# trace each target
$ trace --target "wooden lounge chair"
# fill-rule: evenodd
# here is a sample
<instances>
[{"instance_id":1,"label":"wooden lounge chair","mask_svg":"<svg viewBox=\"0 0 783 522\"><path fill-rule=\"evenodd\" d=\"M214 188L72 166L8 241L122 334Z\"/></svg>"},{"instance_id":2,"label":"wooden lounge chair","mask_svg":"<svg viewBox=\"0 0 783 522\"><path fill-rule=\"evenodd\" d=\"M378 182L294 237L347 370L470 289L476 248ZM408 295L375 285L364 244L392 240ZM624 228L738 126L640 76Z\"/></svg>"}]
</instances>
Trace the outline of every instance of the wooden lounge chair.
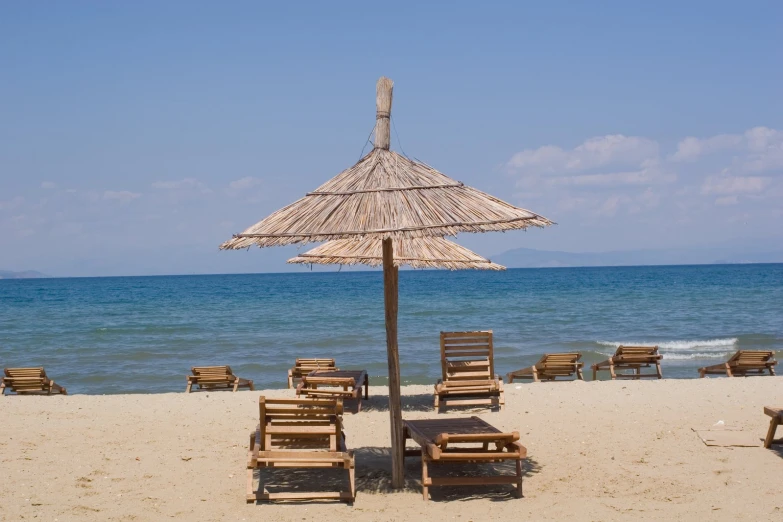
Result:
<instances>
[{"instance_id":1,"label":"wooden lounge chair","mask_svg":"<svg viewBox=\"0 0 783 522\"><path fill-rule=\"evenodd\" d=\"M766 448L770 448L772 444L783 444L783 439L774 440L775 433L778 425L783 425L783 407L779 408L769 407L764 407L764 413L771 417L769 429L765 439L764 446Z\"/></svg>"},{"instance_id":2,"label":"wooden lounge chair","mask_svg":"<svg viewBox=\"0 0 783 522\"><path fill-rule=\"evenodd\" d=\"M315 370L324 370L335 371L340 369L335 366L335 359L331 358L297 358L295 362L295 366L288 371L288 389L295 387L295 380L299 380L304 376Z\"/></svg>"},{"instance_id":3,"label":"wooden lounge chair","mask_svg":"<svg viewBox=\"0 0 783 522\"><path fill-rule=\"evenodd\" d=\"M0 381L0 395L3 395L7 389L19 395L43 394L48 395L55 393L67 395L66 388L58 385L47 376L43 367L35 368L5 368L4 372L5 376Z\"/></svg>"},{"instance_id":4,"label":"wooden lounge chair","mask_svg":"<svg viewBox=\"0 0 783 522\"><path fill-rule=\"evenodd\" d=\"M187 375L187 382L186 393L190 393L195 384L201 389L209 390L210 391L224 389L233 389L233 393L237 391L239 387L246 387L250 390L254 390L253 381L235 376L229 366L211 366L207 367L192 367L192 375Z\"/></svg>"},{"instance_id":5,"label":"wooden lounge chair","mask_svg":"<svg viewBox=\"0 0 783 522\"><path fill-rule=\"evenodd\" d=\"M578 361L582 358L580 353L555 353L551 354L546 354L533 366L514 371L507 374L507 382L511 383L516 379L531 379L535 382L542 380L554 381L558 377L573 377L575 374L577 379L583 380L582 370L584 363Z\"/></svg>"},{"instance_id":6,"label":"wooden lounge chair","mask_svg":"<svg viewBox=\"0 0 783 522\"><path fill-rule=\"evenodd\" d=\"M662 373L660 363L662 356L658 352L658 346L619 346L615 354L607 360L592 365L593 375L593 380L597 380L597 372L601 370L609 370L612 379L621 379L662 378ZM656 372L643 374L640 369L649 367L655 367ZM622 374L616 372L630 369L634 373Z\"/></svg>"},{"instance_id":7,"label":"wooden lounge chair","mask_svg":"<svg viewBox=\"0 0 783 522\"><path fill-rule=\"evenodd\" d=\"M699 368L700 378L713 374L725 375L729 377L736 376L759 375L763 375L766 370L771 375L775 375L774 367L778 362L773 359L774 351L744 350L739 350L725 363Z\"/></svg>"},{"instance_id":8,"label":"wooden lounge chair","mask_svg":"<svg viewBox=\"0 0 783 522\"><path fill-rule=\"evenodd\" d=\"M259 400L260 418L259 428L250 435L249 459L247 466L247 502L281 499L333 499L352 503L355 498L355 461L353 453L346 449L341 417L343 410L342 399L274 399L261 396ZM347 472L349 485L348 490L329 492L269 492L264 484L262 468L342 468ZM259 486L256 491L253 486L253 473L259 468ZM318 475L314 473L313 481L318 481Z\"/></svg>"},{"instance_id":9,"label":"wooden lounge chair","mask_svg":"<svg viewBox=\"0 0 783 522\"><path fill-rule=\"evenodd\" d=\"M364 390L364 400L369 399L369 379L365 370L316 370L302 377L301 382L297 385L296 392L297 396L319 397L326 398L341 398L345 401L355 401L357 414L361 410L362 400L362 390Z\"/></svg>"},{"instance_id":10,"label":"wooden lounge chair","mask_svg":"<svg viewBox=\"0 0 783 522\"><path fill-rule=\"evenodd\" d=\"M440 337L442 377L435 385L434 407L439 411L449 405L489 405L493 408L501 408L504 402L503 380L494 373L493 348L493 331L475 331L473 332L441 332Z\"/></svg>"},{"instance_id":11,"label":"wooden lounge chair","mask_svg":"<svg viewBox=\"0 0 783 522\"><path fill-rule=\"evenodd\" d=\"M425 502L429 497L428 488L432 486L515 484L517 497L522 497L522 461L526 456L527 450L519 441L519 432L504 433L477 417L468 418L445 418L421 420L408 420L403 422L403 440L412 439L421 447L419 451L411 448L405 450L405 457L421 455L422 465L422 491ZM429 465L452 463L496 463L505 460L514 460L516 465L516 475L430 477Z\"/></svg>"}]
</instances>

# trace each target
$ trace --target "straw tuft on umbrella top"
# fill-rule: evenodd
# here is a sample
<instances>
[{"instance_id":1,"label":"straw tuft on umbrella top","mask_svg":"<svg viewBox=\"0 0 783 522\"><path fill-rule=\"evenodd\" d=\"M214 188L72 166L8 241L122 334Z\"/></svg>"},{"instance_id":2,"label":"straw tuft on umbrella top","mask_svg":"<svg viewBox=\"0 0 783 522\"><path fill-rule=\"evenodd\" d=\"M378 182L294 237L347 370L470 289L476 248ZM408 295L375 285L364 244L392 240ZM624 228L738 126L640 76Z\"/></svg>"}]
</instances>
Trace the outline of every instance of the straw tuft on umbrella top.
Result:
<instances>
[{"instance_id":1,"label":"straw tuft on umbrella top","mask_svg":"<svg viewBox=\"0 0 783 522\"><path fill-rule=\"evenodd\" d=\"M504 266L492 262L456 243L439 237L427 237L406 240L398 239L393 241L394 257L393 263L396 267L407 265L416 268L443 268L451 270L472 269L505 270ZM364 239L360 240L333 240L288 260L288 263L309 264L329 264L352 265L361 264L377 267L383 264L382 242L374 239Z\"/></svg>"}]
</instances>

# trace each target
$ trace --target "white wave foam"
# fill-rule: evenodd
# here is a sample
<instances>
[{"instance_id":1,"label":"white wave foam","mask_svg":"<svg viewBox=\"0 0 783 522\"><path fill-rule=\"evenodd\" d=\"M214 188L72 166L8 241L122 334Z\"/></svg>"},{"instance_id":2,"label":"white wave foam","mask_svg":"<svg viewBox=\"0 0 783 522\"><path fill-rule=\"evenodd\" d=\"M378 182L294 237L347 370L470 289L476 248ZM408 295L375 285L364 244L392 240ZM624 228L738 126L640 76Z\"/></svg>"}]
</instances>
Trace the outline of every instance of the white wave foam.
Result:
<instances>
[{"instance_id":1,"label":"white wave foam","mask_svg":"<svg viewBox=\"0 0 783 522\"><path fill-rule=\"evenodd\" d=\"M706 352L702 353L666 353L664 360L693 360L698 359L721 360L725 359L723 352Z\"/></svg>"},{"instance_id":2,"label":"white wave foam","mask_svg":"<svg viewBox=\"0 0 783 522\"><path fill-rule=\"evenodd\" d=\"M595 341L600 345L604 346L619 347L620 345L631 346L648 346L657 345L663 351L690 351L696 349L703 351L725 352L731 350L738 342L738 338L723 338L721 339L697 340L679 340L659 342L651 341L642 342L634 341L612 342L614 341Z\"/></svg>"}]
</instances>

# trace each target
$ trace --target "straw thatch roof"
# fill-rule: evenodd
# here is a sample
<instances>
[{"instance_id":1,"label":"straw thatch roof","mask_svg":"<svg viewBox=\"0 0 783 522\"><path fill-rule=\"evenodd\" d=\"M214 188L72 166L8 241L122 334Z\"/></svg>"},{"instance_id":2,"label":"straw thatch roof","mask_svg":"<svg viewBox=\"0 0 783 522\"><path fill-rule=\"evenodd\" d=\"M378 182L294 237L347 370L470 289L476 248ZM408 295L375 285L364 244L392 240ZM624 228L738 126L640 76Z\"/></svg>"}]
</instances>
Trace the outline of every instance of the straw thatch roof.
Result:
<instances>
[{"instance_id":1,"label":"straw thatch roof","mask_svg":"<svg viewBox=\"0 0 783 522\"><path fill-rule=\"evenodd\" d=\"M239 249L257 245L261 247L362 237L381 239L386 237L405 238L432 236L453 236L460 232L506 231L534 226L541 227L553 224L550 220L525 209L519 208L454 180L425 164L414 161L387 149L375 148L357 163L297 201L279 210L221 245L220 249Z\"/></svg>"},{"instance_id":2,"label":"straw thatch roof","mask_svg":"<svg viewBox=\"0 0 783 522\"><path fill-rule=\"evenodd\" d=\"M414 268L443 268L451 270L468 269L505 270L504 266L492 262L458 244L440 237L427 237L412 239L395 239L393 243L394 253L394 266L408 265ZM358 240L333 240L288 260L288 263L315 264L337 264L350 265L363 264L371 266L379 266L383 263L382 242L374 238Z\"/></svg>"}]
</instances>

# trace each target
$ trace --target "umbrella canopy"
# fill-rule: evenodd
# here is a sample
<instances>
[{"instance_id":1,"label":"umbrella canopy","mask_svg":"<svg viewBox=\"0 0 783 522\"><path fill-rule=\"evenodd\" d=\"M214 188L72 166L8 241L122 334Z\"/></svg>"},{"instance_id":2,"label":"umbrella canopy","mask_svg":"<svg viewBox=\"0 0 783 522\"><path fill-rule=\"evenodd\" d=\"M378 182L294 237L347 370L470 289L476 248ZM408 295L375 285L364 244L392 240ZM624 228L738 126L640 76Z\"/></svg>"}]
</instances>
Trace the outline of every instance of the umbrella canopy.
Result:
<instances>
[{"instance_id":1,"label":"umbrella canopy","mask_svg":"<svg viewBox=\"0 0 783 522\"><path fill-rule=\"evenodd\" d=\"M406 265L416 268L445 268L450 270L471 269L505 270L504 266L492 262L456 243L443 238L431 237L412 239L394 239L393 244L394 255L393 264L397 267ZM333 264L350 265L363 264L376 267L383 263L382 242L371 238L357 240L333 240L288 260L288 263L313 264Z\"/></svg>"},{"instance_id":2,"label":"umbrella canopy","mask_svg":"<svg viewBox=\"0 0 783 522\"><path fill-rule=\"evenodd\" d=\"M542 227L552 224L549 220L528 210L516 207L452 179L426 165L390 151L390 121L393 81L382 76L377 83L374 149L355 165L297 201L272 214L221 245L220 249L241 249L255 245L262 247L343 239L373 239L382 244L385 315L389 377L389 400L392 465L392 487L402 488L404 480L404 446L400 390L400 378L397 336L398 288L398 269L394 262L394 240L433 236L453 236L461 232L507 231L535 226Z\"/></svg>"},{"instance_id":3,"label":"umbrella canopy","mask_svg":"<svg viewBox=\"0 0 783 522\"><path fill-rule=\"evenodd\" d=\"M389 150L389 120L391 107L392 81L381 77L378 84L375 148L356 164L293 203L272 214L221 245L221 249L240 249L255 245L262 247L363 237L380 239L431 236L453 236L461 232L506 231L534 226L545 227L553 222L528 210L519 208L450 178L431 167Z\"/></svg>"}]
</instances>

